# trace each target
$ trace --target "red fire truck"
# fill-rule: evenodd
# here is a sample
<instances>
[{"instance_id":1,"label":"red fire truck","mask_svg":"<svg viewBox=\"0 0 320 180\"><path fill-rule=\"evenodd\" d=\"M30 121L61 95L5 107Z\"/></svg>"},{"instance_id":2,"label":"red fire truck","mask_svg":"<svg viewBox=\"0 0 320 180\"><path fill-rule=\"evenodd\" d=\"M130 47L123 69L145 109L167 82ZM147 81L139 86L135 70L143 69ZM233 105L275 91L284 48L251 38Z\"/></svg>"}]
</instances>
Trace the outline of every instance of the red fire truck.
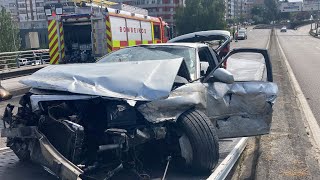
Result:
<instances>
[{"instance_id":1,"label":"red fire truck","mask_svg":"<svg viewBox=\"0 0 320 180\"><path fill-rule=\"evenodd\" d=\"M93 6L92 4L87 6L75 7L76 14L54 15L48 17L49 51L50 49L50 64L69 63L94 62L98 58L112 51L117 50L123 47L141 44L160 43L167 42L170 35L169 27L167 25L160 17L153 17L127 11L99 6Z\"/></svg>"}]
</instances>

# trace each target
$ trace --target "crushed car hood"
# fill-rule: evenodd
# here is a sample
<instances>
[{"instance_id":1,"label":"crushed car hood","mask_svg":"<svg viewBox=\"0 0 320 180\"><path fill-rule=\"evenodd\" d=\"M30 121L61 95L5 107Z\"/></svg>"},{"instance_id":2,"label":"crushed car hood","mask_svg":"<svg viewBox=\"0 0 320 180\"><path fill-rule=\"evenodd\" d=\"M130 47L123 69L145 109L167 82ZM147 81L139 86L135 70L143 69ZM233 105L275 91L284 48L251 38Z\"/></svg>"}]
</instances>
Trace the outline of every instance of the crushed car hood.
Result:
<instances>
[{"instance_id":1,"label":"crushed car hood","mask_svg":"<svg viewBox=\"0 0 320 180\"><path fill-rule=\"evenodd\" d=\"M49 66L38 71L33 74L28 78L21 81L24 84L33 88L62 91L74 93L125 99L141 101L150 101L158 99L163 99L168 97L170 93L176 76L183 62L183 58L176 58L178 59L160 60L154 60L130 62L124 62L102 63L55 65Z\"/></svg>"}]
</instances>

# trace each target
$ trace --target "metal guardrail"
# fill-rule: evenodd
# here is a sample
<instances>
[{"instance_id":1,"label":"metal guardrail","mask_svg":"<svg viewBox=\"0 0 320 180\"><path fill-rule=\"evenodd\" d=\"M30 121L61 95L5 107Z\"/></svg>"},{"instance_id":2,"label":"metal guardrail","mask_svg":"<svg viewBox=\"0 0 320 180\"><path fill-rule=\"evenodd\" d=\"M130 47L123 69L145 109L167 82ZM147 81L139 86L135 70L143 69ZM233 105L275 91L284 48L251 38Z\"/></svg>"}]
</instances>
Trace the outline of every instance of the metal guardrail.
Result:
<instances>
[{"instance_id":1,"label":"metal guardrail","mask_svg":"<svg viewBox=\"0 0 320 180\"><path fill-rule=\"evenodd\" d=\"M44 64L48 64L49 62L49 50L47 49L41 49L39 50L20 51L12 52L6 52L0 53L0 73L6 71L8 71L22 67L39 65Z\"/></svg>"}]
</instances>

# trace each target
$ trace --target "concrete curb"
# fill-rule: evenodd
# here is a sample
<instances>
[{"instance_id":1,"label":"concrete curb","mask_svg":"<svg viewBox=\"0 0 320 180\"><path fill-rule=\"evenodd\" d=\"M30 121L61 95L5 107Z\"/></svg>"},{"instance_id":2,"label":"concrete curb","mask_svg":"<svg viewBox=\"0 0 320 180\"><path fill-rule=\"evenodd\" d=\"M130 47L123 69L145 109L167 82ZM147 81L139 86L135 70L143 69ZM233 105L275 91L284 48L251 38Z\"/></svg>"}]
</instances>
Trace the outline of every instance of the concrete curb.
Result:
<instances>
[{"instance_id":1,"label":"concrete curb","mask_svg":"<svg viewBox=\"0 0 320 180\"><path fill-rule=\"evenodd\" d=\"M278 37L276 37L276 38L279 48L282 57L286 65L288 72L290 81L292 86L295 91L295 94L297 98L297 101L301 108L306 121L307 127L310 131L311 140L316 147L317 151L318 150L320 149L320 128L315 117L314 116L308 103L305 97L297 80L289 63L281 46Z\"/></svg>"}]
</instances>

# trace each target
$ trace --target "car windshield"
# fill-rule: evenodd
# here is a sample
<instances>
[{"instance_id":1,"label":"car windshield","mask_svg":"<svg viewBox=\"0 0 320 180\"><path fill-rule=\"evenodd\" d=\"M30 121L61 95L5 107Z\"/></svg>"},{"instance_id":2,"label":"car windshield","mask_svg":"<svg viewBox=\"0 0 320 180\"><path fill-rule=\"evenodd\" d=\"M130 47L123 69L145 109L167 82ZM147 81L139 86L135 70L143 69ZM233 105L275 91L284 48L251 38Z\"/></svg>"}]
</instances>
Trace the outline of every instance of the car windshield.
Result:
<instances>
[{"instance_id":1,"label":"car windshield","mask_svg":"<svg viewBox=\"0 0 320 180\"><path fill-rule=\"evenodd\" d=\"M239 33L245 33L245 30L239 30Z\"/></svg>"},{"instance_id":2,"label":"car windshield","mask_svg":"<svg viewBox=\"0 0 320 180\"><path fill-rule=\"evenodd\" d=\"M196 55L195 52L195 48L188 47L182 46L169 46L160 45L162 46L152 45L153 46L147 45L149 46L137 46L124 48L117 51L111 53L103 57L99 60L98 59L97 63L116 62L140 61L151 60L155 60L174 59L183 57L187 65L188 69L191 74L195 74L195 59Z\"/></svg>"}]
</instances>

